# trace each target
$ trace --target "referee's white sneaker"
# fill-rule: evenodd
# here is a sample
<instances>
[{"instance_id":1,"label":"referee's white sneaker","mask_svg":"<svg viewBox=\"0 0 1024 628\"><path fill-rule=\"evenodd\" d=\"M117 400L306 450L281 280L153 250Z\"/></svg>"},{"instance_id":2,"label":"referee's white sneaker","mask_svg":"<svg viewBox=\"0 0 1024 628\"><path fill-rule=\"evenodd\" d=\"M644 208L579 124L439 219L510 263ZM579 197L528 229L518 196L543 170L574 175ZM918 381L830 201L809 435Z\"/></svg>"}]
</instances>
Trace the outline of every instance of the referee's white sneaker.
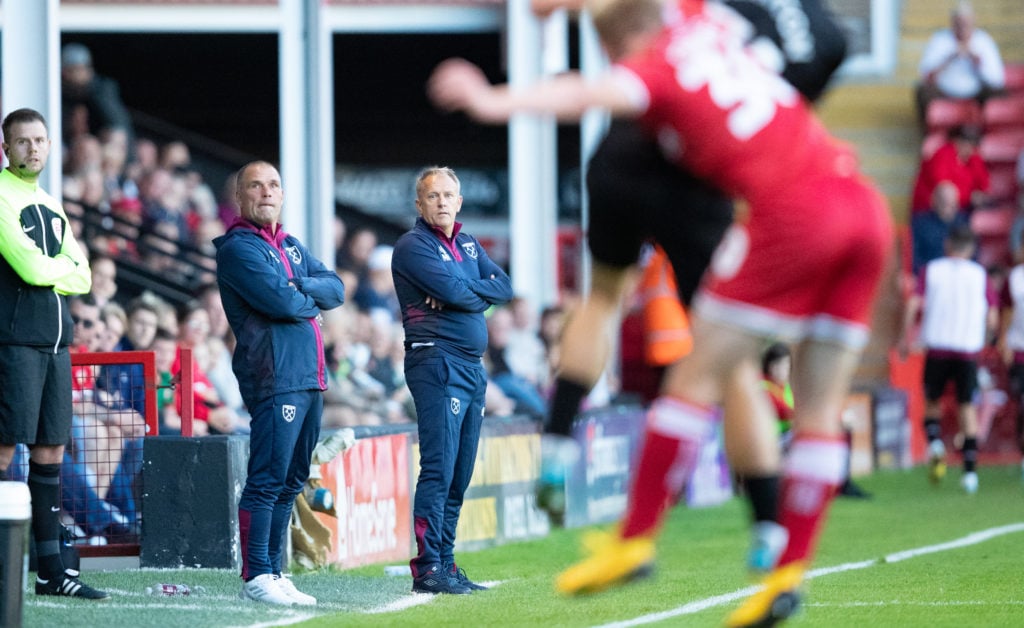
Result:
<instances>
[{"instance_id":1,"label":"referee's white sneaker","mask_svg":"<svg viewBox=\"0 0 1024 628\"><path fill-rule=\"evenodd\" d=\"M275 577L275 582L280 589L299 606L315 606L317 602L316 598L300 591L296 587L289 576L283 574Z\"/></svg>"},{"instance_id":2,"label":"referee's white sneaker","mask_svg":"<svg viewBox=\"0 0 1024 628\"><path fill-rule=\"evenodd\" d=\"M239 594L239 598L270 604L284 606L291 606L297 602L285 592L279 585L273 574L262 574L244 583Z\"/></svg>"}]
</instances>

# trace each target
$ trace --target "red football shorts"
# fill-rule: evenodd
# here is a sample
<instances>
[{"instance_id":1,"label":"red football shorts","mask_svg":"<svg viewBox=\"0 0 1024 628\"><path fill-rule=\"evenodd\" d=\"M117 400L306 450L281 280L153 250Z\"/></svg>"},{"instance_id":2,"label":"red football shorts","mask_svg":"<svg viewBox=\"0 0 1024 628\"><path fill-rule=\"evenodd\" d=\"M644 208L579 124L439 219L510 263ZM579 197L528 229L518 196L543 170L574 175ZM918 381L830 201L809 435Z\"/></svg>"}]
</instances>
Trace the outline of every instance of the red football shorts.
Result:
<instances>
[{"instance_id":1,"label":"red football shorts","mask_svg":"<svg viewBox=\"0 0 1024 628\"><path fill-rule=\"evenodd\" d=\"M892 224L886 201L864 178L830 174L803 181L800 186L749 199L751 209L747 223L733 227L718 248L695 309L706 318L742 328L753 333L794 341L806 338L830 341L858 350L866 344L874 298L891 250Z\"/></svg>"}]
</instances>

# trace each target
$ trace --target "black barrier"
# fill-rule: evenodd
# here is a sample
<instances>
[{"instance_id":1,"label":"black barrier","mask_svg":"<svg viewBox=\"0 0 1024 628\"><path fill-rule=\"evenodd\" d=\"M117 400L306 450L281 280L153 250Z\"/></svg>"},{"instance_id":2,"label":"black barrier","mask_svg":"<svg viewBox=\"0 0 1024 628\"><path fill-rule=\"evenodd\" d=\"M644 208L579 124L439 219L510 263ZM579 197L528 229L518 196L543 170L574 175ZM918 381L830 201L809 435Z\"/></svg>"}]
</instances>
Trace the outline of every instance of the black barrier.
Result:
<instances>
[{"instance_id":1,"label":"black barrier","mask_svg":"<svg viewBox=\"0 0 1024 628\"><path fill-rule=\"evenodd\" d=\"M144 438L144 464L143 525L140 549L140 566L174 568L183 567L240 568L240 550L237 505L245 481L248 456L248 438L243 436L209 436L197 438L166 436Z\"/></svg>"}]
</instances>

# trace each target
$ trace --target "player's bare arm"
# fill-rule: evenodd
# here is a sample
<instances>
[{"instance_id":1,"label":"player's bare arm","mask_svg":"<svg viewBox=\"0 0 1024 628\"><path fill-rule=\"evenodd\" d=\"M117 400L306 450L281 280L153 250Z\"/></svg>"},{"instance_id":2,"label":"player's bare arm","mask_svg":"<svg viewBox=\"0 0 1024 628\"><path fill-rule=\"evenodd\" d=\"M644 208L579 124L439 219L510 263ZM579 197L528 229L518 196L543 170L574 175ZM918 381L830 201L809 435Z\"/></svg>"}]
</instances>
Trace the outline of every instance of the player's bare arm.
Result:
<instances>
[{"instance_id":1,"label":"player's bare arm","mask_svg":"<svg viewBox=\"0 0 1024 628\"><path fill-rule=\"evenodd\" d=\"M590 108L603 108L620 117L635 116L641 114L641 107L629 97L628 91L610 74L589 81L576 72L566 73L528 86L511 88L507 85L492 86L478 67L462 59L448 59L437 67L428 82L428 93L436 106L447 111L463 111L478 122L494 124L507 122L515 113L551 114L564 121L577 121Z\"/></svg>"}]
</instances>

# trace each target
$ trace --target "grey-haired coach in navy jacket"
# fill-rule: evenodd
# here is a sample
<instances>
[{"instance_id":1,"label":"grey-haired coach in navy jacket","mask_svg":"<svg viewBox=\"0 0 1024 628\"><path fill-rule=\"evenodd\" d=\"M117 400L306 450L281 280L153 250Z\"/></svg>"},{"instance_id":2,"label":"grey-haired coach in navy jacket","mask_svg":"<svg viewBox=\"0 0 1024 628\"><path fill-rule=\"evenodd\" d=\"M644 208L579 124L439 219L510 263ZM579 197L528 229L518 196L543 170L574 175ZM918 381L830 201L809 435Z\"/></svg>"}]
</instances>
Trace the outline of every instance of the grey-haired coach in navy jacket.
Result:
<instances>
[{"instance_id":1,"label":"grey-haired coach in navy jacket","mask_svg":"<svg viewBox=\"0 0 1024 628\"><path fill-rule=\"evenodd\" d=\"M281 577L283 545L295 498L308 478L312 451L318 439L327 380L323 339L320 327L320 312L340 306L344 299L344 285L338 276L310 254L302 242L284 232L279 222L284 199L278 169L266 162L256 160L238 171L236 195L241 215L215 243L217 250L217 275L224 308L237 341L232 365L239 382L242 395L252 417L248 476L239 504L240 539L242 546L243 598L283 605L317 603L313 597L297 591L289 579Z\"/></svg>"},{"instance_id":2,"label":"grey-haired coach in navy jacket","mask_svg":"<svg viewBox=\"0 0 1024 628\"><path fill-rule=\"evenodd\" d=\"M465 491L472 475L483 416L487 376L481 361L488 342L484 312L493 305L506 303L513 297L509 276L489 258L477 239L463 231L455 218L461 207L460 182L451 168L435 167L424 170L416 181L416 205L419 215L413 228L397 241L392 258L392 273L401 308L405 335L405 376L416 406L419 439L420 467L413 508L417 555L412 559L413 591L429 593L466 593L485 588L470 581L454 561L455 533Z\"/></svg>"}]
</instances>

